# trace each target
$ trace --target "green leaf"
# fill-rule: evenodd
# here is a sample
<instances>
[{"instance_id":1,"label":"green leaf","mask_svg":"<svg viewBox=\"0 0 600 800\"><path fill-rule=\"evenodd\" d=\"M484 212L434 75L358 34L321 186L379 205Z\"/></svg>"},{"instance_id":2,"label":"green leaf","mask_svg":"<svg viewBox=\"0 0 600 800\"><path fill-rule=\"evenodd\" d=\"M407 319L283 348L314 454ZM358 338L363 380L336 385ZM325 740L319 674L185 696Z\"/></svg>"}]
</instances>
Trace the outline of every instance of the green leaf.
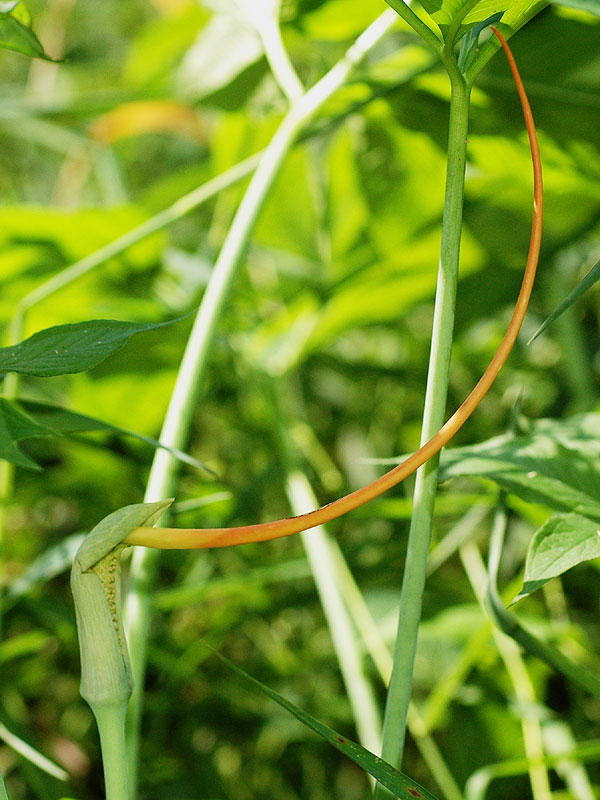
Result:
<instances>
[{"instance_id":1,"label":"green leaf","mask_svg":"<svg viewBox=\"0 0 600 800\"><path fill-rule=\"evenodd\" d=\"M182 90L189 96L196 98L203 97L226 87L248 67L260 59L263 54L263 45L257 32L241 12L243 6L232 8L231 14L226 8L224 13L216 13L200 33L196 41L185 56L180 72L180 82ZM227 53L227 58L223 58L223 53Z\"/></svg>"},{"instance_id":2,"label":"green leaf","mask_svg":"<svg viewBox=\"0 0 600 800\"><path fill-rule=\"evenodd\" d=\"M600 414L592 413L563 420L540 420L534 423L527 434L518 436L503 435L474 446L456 448L442 454L440 480L461 476L474 476L489 479L526 501L543 504L559 512L574 512L600 521Z\"/></svg>"},{"instance_id":3,"label":"green leaf","mask_svg":"<svg viewBox=\"0 0 600 800\"><path fill-rule=\"evenodd\" d=\"M394 793L399 800L413 800L421 798L425 800L437 800L431 793L386 762L376 756L358 744L340 735L335 731L308 714L267 686L251 676L205 643L208 648L225 664L257 689L288 711L307 727L311 729L375 778L378 782Z\"/></svg>"},{"instance_id":4,"label":"green leaf","mask_svg":"<svg viewBox=\"0 0 600 800\"><path fill-rule=\"evenodd\" d=\"M554 311L540 326L528 341L529 345L544 331L565 311L581 296L597 282L600 278L600 261L598 261L584 277L577 286ZM600 9L600 0L599 0L598 5Z\"/></svg>"},{"instance_id":5,"label":"green leaf","mask_svg":"<svg viewBox=\"0 0 600 800\"><path fill-rule=\"evenodd\" d=\"M44 60L53 61L51 57L46 54L41 43L31 28L20 20L12 13L17 7L17 3L4 2L0 6L0 48L11 50L35 58L39 58Z\"/></svg>"},{"instance_id":6,"label":"green leaf","mask_svg":"<svg viewBox=\"0 0 600 800\"><path fill-rule=\"evenodd\" d=\"M22 467L37 470L41 469L37 464L20 450L16 443L27 438L45 436L56 436L55 431L36 421L19 410L16 404L0 397L0 458Z\"/></svg>"},{"instance_id":7,"label":"green leaf","mask_svg":"<svg viewBox=\"0 0 600 800\"><path fill-rule=\"evenodd\" d=\"M27 412L32 419L52 431L62 434L98 431L112 432L121 435L135 438L158 449L164 449L180 461L189 465L209 472L213 477L217 477L213 470L206 465L179 449L170 447L149 436L85 415L71 411L62 407L30 400L20 400L20 404Z\"/></svg>"},{"instance_id":8,"label":"green leaf","mask_svg":"<svg viewBox=\"0 0 600 800\"><path fill-rule=\"evenodd\" d=\"M554 515L537 531L530 544L527 556L523 588L516 600L528 595L542 586L551 579L558 576L579 563L600 557L600 532L598 523L575 513Z\"/></svg>"},{"instance_id":9,"label":"green leaf","mask_svg":"<svg viewBox=\"0 0 600 800\"><path fill-rule=\"evenodd\" d=\"M456 36L452 38L457 41L468 31L491 17L497 17L498 14L502 15L502 22L513 31L518 30L525 22L546 5L546 0L423 0L422 5L440 29L445 39L449 30L456 26Z\"/></svg>"},{"instance_id":10,"label":"green leaf","mask_svg":"<svg viewBox=\"0 0 600 800\"><path fill-rule=\"evenodd\" d=\"M565 6L576 9L586 11L596 16L600 16L600 0L550 0L556 5Z\"/></svg>"},{"instance_id":11,"label":"green leaf","mask_svg":"<svg viewBox=\"0 0 600 800\"><path fill-rule=\"evenodd\" d=\"M160 328L178 322L180 318L160 323L143 323L109 320L92 320L85 322L55 326L41 331L20 343L11 347L0 348L0 371L9 371L39 377L46 377L83 372L97 365L124 345L127 340L135 334Z\"/></svg>"}]
</instances>

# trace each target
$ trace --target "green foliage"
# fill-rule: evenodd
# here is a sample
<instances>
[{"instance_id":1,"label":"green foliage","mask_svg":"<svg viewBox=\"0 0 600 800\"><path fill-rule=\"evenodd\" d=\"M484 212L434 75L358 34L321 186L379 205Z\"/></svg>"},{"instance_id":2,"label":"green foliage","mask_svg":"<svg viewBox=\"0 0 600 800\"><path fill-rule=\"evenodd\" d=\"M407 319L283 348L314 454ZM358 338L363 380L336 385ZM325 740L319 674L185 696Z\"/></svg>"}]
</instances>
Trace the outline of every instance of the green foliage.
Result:
<instances>
[{"instance_id":1,"label":"green foliage","mask_svg":"<svg viewBox=\"0 0 600 800\"><path fill-rule=\"evenodd\" d=\"M0 4L0 49L12 50L30 57L53 61L45 52L42 45L31 27L31 17L22 0L4 0Z\"/></svg>"},{"instance_id":2,"label":"green foliage","mask_svg":"<svg viewBox=\"0 0 600 800\"><path fill-rule=\"evenodd\" d=\"M171 324L177 320L161 323L138 323L110 320L91 320L84 322L52 327L42 330L20 343L0 349L0 370L39 377L47 377L84 372L97 365L124 345L135 334L152 330Z\"/></svg>"},{"instance_id":3,"label":"green foliage","mask_svg":"<svg viewBox=\"0 0 600 800\"><path fill-rule=\"evenodd\" d=\"M249 244L245 262L221 317L203 391L192 409L186 461L207 462L224 479L216 486L186 467L178 484L175 524L188 527L245 524L289 515L278 438L280 429L323 503L366 482L380 471L371 461L418 447L443 205L449 85L436 55L401 21L340 91L332 97L286 159ZM502 577L517 592L531 541L525 581L546 583L518 609L527 627L597 672L597 564L593 561L598 513L598 297L592 288L528 349L524 343L596 263L600 198L599 28L593 15L548 8L511 39L540 131L545 170L547 219L541 273L523 336L487 399L446 454L433 544L437 552L425 596L413 696L431 739L409 738L403 769L436 797L453 797L441 771L427 760L434 742L460 790L488 767L489 797L532 797L520 723L533 707L554 752L566 755L551 778L557 792L595 796L600 776L585 747L597 735L598 711L581 690L524 657L534 700L518 697L458 555L467 541L486 552L497 488L507 489L510 509ZM1 397L2 456L15 466L16 483L5 513L3 649L0 719L71 771L71 786L56 785L3 742L0 757L11 800L101 799L98 742L78 689L79 662L72 604L65 574L83 534L115 508L141 499L147 477L148 447L121 436L122 428L156 441L189 325L159 326L197 307L247 181L242 180L175 221L165 230L115 255L28 311L25 337L85 319L133 319L117 332L111 357L83 374L24 375L16 397ZM68 57L57 65L2 50L0 122L0 254L5 355L15 344L8 329L18 301L64 269L140 225L191 189L267 145L286 107L254 26L240 17L221 40L212 36L232 9L223 3L106 1L102 3L46 4L34 30L65 33L52 55ZM235 664L351 740L356 737L354 721L302 546L295 537L271 543L164 557L154 600L139 797L211 797L230 800L362 800L370 790L364 771L304 729L276 704L264 704L206 655L204 635ZM465 212L448 412L462 403L496 349L514 304L526 251L531 211L530 168L522 120L506 65L495 57L480 74L472 93ZM371 631L390 647L405 553L411 482L332 527L374 620ZM281 4L283 42L305 86L321 77L379 10L375 4L345 0L293 0ZM501 6L453 4L429 7L435 28L466 36ZM507 437L513 401L522 386L529 430ZM515 3L498 23L514 32L538 7ZM271 399L275 378L291 396L286 418ZM99 137L114 112L124 127L114 139ZM483 30L471 54L477 59L492 46ZM86 350L74 360L83 369L102 354ZM365 673L376 682L374 661L364 656ZM572 737L557 741L554 721Z\"/></svg>"}]
</instances>

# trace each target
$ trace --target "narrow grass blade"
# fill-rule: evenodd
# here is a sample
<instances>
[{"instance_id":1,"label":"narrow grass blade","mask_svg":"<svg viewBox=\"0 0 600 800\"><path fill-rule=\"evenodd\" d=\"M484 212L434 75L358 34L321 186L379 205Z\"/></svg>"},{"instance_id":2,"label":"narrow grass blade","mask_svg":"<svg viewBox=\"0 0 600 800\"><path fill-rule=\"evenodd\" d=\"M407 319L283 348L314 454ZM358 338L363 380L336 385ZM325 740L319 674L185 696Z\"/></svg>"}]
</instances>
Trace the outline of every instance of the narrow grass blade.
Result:
<instances>
[{"instance_id":1,"label":"narrow grass blade","mask_svg":"<svg viewBox=\"0 0 600 800\"><path fill-rule=\"evenodd\" d=\"M17 753L48 774L62 781L67 781L69 777L68 773L49 759L44 756L33 747L10 731L5 725L0 722L0 739L2 740ZM0 800L2 800L2 792L0 789ZM6 797L6 792L4 789L4 797Z\"/></svg>"},{"instance_id":2,"label":"narrow grass blade","mask_svg":"<svg viewBox=\"0 0 600 800\"><path fill-rule=\"evenodd\" d=\"M556 320L560 316L580 297L600 279L600 261L598 261L590 270L577 286L542 324L528 341L529 345ZM597 6L600 8L600 0ZM577 7L583 7L582 5Z\"/></svg>"},{"instance_id":3,"label":"narrow grass blade","mask_svg":"<svg viewBox=\"0 0 600 800\"><path fill-rule=\"evenodd\" d=\"M307 727L311 729L375 778L378 782L391 791L400 800L436 800L435 796L387 763L356 743L340 735L335 731L317 720L250 675L209 646L206 645L222 662L256 688L288 711Z\"/></svg>"},{"instance_id":4,"label":"narrow grass blade","mask_svg":"<svg viewBox=\"0 0 600 800\"><path fill-rule=\"evenodd\" d=\"M19 403L33 420L56 432L63 434L101 431L112 432L124 436L135 438L157 449L164 449L181 462L206 471L216 478L216 473L208 466L184 452L174 447L170 447L151 437L98 419L51 404L43 403L37 401L20 399Z\"/></svg>"}]
</instances>

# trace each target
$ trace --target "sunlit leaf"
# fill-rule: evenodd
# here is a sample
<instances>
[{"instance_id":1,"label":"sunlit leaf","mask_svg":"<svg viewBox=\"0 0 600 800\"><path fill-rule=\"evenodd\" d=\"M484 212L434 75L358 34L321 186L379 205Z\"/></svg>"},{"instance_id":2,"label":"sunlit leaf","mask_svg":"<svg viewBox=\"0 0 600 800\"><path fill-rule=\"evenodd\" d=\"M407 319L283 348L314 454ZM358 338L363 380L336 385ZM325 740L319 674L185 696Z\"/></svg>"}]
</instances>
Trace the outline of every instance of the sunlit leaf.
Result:
<instances>
[{"instance_id":1,"label":"sunlit leaf","mask_svg":"<svg viewBox=\"0 0 600 800\"><path fill-rule=\"evenodd\" d=\"M380 783L394 793L399 800L413 800L421 798L425 800L435 800L434 796L421 786L399 771L358 744L342 736L332 729L317 720L267 686L251 676L219 653L210 648L225 664L257 689L288 711L307 727L316 733L370 774Z\"/></svg>"},{"instance_id":2,"label":"sunlit leaf","mask_svg":"<svg viewBox=\"0 0 600 800\"><path fill-rule=\"evenodd\" d=\"M85 322L56 326L40 331L17 345L0 348L0 372L14 372L39 377L46 377L83 372L95 366L124 345L133 334L154 330L172 324L179 320L172 320L160 323L141 323L111 320L91 320Z\"/></svg>"},{"instance_id":3,"label":"sunlit leaf","mask_svg":"<svg viewBox=\"0 0 600 800\"><path fill-rule=\"evenodd\" d=\"M600 531L598 523L576 513L553 515L536 533L530 544L527 556L523 588L517 600L542 587L546 582L582 562L600 557Z\"/></svg>"},{"instance_id":4,"label":"sunlit leaf","mask_svg":"<svg viewBox=\"0 0 600 800\"><path fill-rule=\"evenodd\" d=\"M257 32L241 18L240 13L216 13L200 34L186 55L180 73L180 86L186 96L203 97L227 86L245 69L259 59L263 53L263 46ZM223 53L227 53L227 57L223 58Z\"/></svg>"},{"instance_id":5,"label":"sunlit leaf","mask_svg":"<svg viewBox=\"0 0 600 800\"><path fill-rule=\"evenodd\" d=\"M460 476L474 476L489 479L526 501L544 504L550 508L562 512L574 512L600 521L600 414L591 413L564 420L540 420L531 426L530 432L520 436L502 435L477 445L452 449L442 455L440 476L442 480Z\"/></svg>"},{"instance_id":6,"label":"sunlit leaf","mask_svg":"<svg viewBox=\"0 0 600 800\"><path fill-rule=\"evenodd\" d=\"M11 50L35 58L52 61L51 57L46 54L42 45L32 29L19 18L18 9L18 3L5 2L0 5L0 48Z\"/></svg>"}]
</instances>

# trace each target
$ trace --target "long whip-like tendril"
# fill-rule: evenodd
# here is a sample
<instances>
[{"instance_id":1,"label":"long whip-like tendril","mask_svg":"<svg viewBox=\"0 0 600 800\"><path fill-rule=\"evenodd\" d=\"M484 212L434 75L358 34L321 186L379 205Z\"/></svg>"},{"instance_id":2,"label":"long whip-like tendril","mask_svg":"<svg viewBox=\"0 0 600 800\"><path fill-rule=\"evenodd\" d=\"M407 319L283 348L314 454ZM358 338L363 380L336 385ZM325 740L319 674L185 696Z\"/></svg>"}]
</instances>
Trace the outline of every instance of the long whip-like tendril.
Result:
<instances>
[{"instance_id":1,"label":"long whip-like tendril","mask_svg":"<svg viewBox=\"0 0 600 800\"><path fill-rule=\"evenodd\" d=\"M543 190L541 161L535 126L529 102L513 56L505 39L497 29L492 27L506 54L522 105L531 151L534 179L534 208L529 250L521 288L512 317L501 344L485 372L468 397L433 437L404 461L367 485L324 506L305 514L269 522L226 528L137 528L125 540L126 544L165 549L198 549L229 546L269 540L286 536L329 522L365 504L399 483L441 450L468 419L490 388L507 358L515 342L525 315L532 290L539 257L542 231Z\"/></svg>"}]
</instances>

